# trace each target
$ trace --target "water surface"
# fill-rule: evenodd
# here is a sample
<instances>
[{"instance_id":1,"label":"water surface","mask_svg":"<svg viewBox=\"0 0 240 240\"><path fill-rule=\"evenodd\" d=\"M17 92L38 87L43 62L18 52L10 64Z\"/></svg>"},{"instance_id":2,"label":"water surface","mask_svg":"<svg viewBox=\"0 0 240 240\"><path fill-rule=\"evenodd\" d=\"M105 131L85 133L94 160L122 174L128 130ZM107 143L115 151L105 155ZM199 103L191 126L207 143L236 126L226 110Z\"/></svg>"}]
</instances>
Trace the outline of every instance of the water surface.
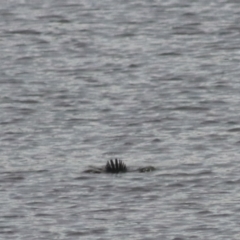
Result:
<instances>
[{"instance_id":1,"label":"water surface","mask_svg":"<svg viewBox=\"0 0 240 240\"><path fill-rule=\"evenodd\" d=\"M148 1L125 1L115 2L104 0L99 2L83 1L22 1L6 1L0 7L0 108L1 112L0 119L0 235L2 239L26 240L55 239L150 239L184 240L189 239L239 239L240 202L239 151L240 113L239 55L240 37L240 3L231 0L197 1L158 0ZM157 167L157 171L149 173L105 174L86 174L82 173L89 165L102 166L111 158L123 159L128 166L135 167L150 165Z\"/></svg>"}]
</instances>

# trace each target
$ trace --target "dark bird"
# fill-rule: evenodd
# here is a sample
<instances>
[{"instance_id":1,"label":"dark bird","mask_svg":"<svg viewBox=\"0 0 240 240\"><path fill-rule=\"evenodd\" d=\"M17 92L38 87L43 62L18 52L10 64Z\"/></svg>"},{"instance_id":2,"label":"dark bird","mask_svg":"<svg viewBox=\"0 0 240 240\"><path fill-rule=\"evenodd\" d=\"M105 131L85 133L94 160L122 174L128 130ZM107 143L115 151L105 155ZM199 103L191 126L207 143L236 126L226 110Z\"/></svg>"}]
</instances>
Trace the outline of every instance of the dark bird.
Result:
<instances>
[{"instance_id":1,"label":"dark bird","mask_svg":"<svg viewBox=\"0 0 240 240\"><path fill-rule=\"evenodd\" d=\"M150 172L156 170L156 168L152 166L141 167L134 170L135 169L129 169L122 160L115 158L117 159L112 159L108 161L107 162L105 166L101 167L95 167L93 166L83 172L87 173L118 173L135 172Z\"/></svg>"},{"instance_id":2,"label":"dark bird","mask_svg":"<svg viewBox=\"0 0 240 240\"><path fill-rule=\"evenodd\" d=\"M110 160L106 163L105 170L107 173L122 173L127 172L127 168L123 161L118 159L115 159L115 163L112 159Z\"/></svg>"}]
</instances>

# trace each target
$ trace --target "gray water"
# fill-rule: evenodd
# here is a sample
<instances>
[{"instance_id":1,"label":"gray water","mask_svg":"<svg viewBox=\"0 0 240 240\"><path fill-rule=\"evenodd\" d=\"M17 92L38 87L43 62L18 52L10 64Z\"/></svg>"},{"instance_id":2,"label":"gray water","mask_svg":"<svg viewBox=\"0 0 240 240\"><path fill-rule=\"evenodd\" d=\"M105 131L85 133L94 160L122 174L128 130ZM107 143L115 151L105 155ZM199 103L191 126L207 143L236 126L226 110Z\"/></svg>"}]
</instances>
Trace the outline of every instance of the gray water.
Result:
<instances>
[{"instance_id":1,"label":"gray water","mask_svg":"<svg viewBox=\"0 0 240 240\"><path fill-rule=\"evenodd\" d=\"M240 2L235 0L193 1L188 0L116 1L59 0L23 1L1 1L0 10L0 214L0 239L28 240L79 239L119 240L124 239L162 239L167 240L204 239L239 239L240 209L240 66ZM82 173L89 165L102 166L111 158L121 158L127 165L135 168L150 165L156 166L157 171L148 173L104 174L90 174Z\"/></svg>"}]
</instances>

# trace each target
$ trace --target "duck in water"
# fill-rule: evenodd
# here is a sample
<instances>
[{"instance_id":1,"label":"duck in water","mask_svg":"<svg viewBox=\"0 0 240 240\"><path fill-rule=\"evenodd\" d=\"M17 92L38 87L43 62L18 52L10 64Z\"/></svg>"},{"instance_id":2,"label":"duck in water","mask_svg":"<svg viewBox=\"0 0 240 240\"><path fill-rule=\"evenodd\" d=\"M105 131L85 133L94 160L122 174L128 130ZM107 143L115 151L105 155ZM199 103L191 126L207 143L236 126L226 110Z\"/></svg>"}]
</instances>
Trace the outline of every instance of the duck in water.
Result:
<instances>
[{"instance_id":1,"label":"duck in water","mask_svg":"<svg viewBox=\"0 0 240 240\"><path fill-rule=\"evenodd\" d=\"M91 167L91 168L84 171L86 173L118 173L135 172L150 172L156 170L153 166L148 166L139 168L135 170L131 170L127 168L127 167L123 161L118 159L112 160L112 159L108 161L104 167Z\"/></svg>"}]
</instances>

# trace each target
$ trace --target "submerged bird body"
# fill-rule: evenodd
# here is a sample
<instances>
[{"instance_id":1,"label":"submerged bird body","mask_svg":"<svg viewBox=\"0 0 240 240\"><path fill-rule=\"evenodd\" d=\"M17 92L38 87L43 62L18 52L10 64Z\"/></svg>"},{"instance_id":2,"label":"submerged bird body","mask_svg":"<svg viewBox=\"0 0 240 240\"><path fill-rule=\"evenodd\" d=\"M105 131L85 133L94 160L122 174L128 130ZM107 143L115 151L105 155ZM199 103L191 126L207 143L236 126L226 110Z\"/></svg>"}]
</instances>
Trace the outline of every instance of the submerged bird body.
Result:
<instances>
[{"instance_id":1,"label":"submerged bird body","mask_svg":"<svg viewBox=\"0 0 240 240\"><path fill-rule=\"evenodd\" d=\"M129 169L122 160L117 159L113 160L112 159L108 161L104 167L91 167L90 169L83 171L86 173L118 173L135 172L148 172L156 170L155 167L151 166L150 166L139 168L135 170Z\"/></svg>"}]
</instances>

